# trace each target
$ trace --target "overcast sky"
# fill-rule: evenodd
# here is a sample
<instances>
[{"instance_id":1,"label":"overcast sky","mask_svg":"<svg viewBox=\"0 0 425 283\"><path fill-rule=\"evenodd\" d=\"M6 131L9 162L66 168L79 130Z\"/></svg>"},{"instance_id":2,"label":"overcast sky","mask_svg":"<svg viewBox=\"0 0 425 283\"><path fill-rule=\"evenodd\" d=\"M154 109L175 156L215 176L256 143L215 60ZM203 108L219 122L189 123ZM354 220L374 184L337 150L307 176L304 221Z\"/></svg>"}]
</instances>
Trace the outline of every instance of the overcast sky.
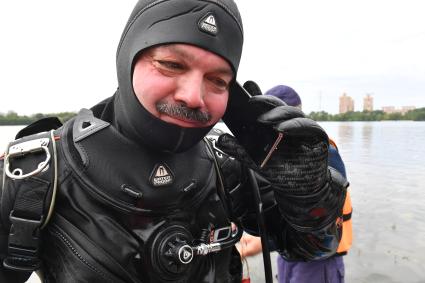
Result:
<instances>
[{"instance_id":1,"label":"overcast sky","mask_svg":"<svg viewBox=\"0 0 425 283\"><path fill-rule=\"evenodd\" d=\"M354 98L356 110L361 110L363 97L369 93L374 97L375 110L390 105L398 107L410 105L425 108L425 1L419 0L287 0L267 0L261 1L237 0L244 23L245 33L245 43L238 78L242 82L249 79L257 80L264 92L278 83L290 85L301 95L305 112L324 110L333 114L338 112L338 97L344 92ZM83 107L89 107L106 97L112 95L117 86L115 70L115 53L121 32L136 1L132 0L75 0L71 1L51 0L22 0L18 1L2 1L0 5L0 97L0 112L15 111L21 114L26 114L67 111L76 111Z\"/></svg>"}]
</instances>

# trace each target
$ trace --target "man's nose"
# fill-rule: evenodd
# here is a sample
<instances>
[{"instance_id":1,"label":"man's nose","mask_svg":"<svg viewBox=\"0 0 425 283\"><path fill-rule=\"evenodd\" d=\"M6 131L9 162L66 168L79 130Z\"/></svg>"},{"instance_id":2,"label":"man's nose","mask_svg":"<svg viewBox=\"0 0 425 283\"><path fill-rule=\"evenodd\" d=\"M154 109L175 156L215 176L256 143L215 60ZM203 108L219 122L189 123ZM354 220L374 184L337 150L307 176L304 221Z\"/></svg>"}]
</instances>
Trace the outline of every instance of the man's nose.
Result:
<instances>
[{"instance_id":1,"label":"man's nose","mask_svg":"<svg viewBox=\"0 0 425 283\"><path fill-rule=\"evenodd\" d=\"M176 101L183 102L187 107L195 109L204 107L204 98L205 90L203 82L203 76L198 74L194 74L181 79L179 83L174 97Z\"/></svg>"}]
</instances>

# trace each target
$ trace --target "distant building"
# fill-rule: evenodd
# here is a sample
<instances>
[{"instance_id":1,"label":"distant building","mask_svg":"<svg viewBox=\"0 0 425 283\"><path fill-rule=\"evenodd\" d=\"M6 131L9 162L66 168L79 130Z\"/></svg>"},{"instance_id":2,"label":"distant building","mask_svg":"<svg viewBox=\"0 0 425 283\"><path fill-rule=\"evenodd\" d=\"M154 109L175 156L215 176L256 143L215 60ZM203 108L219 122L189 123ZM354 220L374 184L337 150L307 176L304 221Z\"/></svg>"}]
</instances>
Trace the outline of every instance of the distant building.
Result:
<instances>
[{"instance_id":1,"label":"distant building","mask_svg":"<svg viewBox=\"0 0 425 283\"><path fill-rule=\"evenodd\" d=\"M363 111L373 111L373 97L369 95L368 93L366 97L364 97L363 102Z\"/></svg>"},{"instance_id":2,"label":"distant building","mask_svg":"<svg viewBox=\"0 0 425 283\"><path fill-rule=\"evenodd\" d=\"M416 107L414 106L402 106L401 109L401 113L404 115L405 114L409 111L416 109Z\"/></svg>"},{"instance_id":3,"label":"distant building","mask_svg":"<svg viewBox=\"0 0 425 283\"><path fill-rule=\"evenodd\" d=\"M383 112L388 114L395 113L397 112L394 106L386 106L382 107L382 110Z\"/></svg>"},{"instance_id":4,"label":"distant building","mask_svg":"<svg viewBox=\"0 0 425 283\"><path fill-rule=\"evenodd\" d=\"M352 111L354 111L354 101L351 97L346 95L346 93L342 93L344 94L339 98L339 112L340 114Z\"/></svg>"},{"instance_id":5,"label":"distant building","mask_svg":"<svg viewBox=\"0 0 425 283\"><path fill-rule=\"evenodd\" d=\"M399 109L397 109L393 106L384 106L386 107L382 107L382 111L385 113L389 114L394 113L401 113L403 115L407 113L408 111L416 109L416 107L414 106L403 106Z\"/></svg>"}]
</instances>

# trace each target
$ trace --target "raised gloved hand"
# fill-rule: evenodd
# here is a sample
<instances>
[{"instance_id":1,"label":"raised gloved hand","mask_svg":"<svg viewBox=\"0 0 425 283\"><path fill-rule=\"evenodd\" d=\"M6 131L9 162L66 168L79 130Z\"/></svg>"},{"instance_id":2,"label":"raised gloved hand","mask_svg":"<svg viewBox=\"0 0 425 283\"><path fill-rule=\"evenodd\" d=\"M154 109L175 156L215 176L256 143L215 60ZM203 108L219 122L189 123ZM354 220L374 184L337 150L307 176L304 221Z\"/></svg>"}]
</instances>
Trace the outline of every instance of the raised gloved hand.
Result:
<instances>
[{"instance_id":1,"label":"raised gloved hand","mask_svg":"<svg viewBox=\"0 0 425 283\"><path fill-rule=\"evenodd\" d=\"M330 178L327 161L329 141L326 132L314 121L306 117L300 109L286 105L276 97L263 95L256 95L250 98L249 103L254 109L265 109L264 105L268 105L269 110L258 115L255 120L258 125L269 127L275 131L283 134L283 138L267 163L261 169L254 164L244 149L238 142L238 136L224 135L220 136L217 143L222 150L263 175L269 180L275 192L275 196L282 214L290 224L299 230L307 231L311 229L316 229L320 226L328 224L336 219L336 208L340 207L340 198L331 196L331 189L328 185ZM246 90L255 89L250 86L244 85ZM254 131L252 139L256 138Z\"/></svg>"}]
</instances>

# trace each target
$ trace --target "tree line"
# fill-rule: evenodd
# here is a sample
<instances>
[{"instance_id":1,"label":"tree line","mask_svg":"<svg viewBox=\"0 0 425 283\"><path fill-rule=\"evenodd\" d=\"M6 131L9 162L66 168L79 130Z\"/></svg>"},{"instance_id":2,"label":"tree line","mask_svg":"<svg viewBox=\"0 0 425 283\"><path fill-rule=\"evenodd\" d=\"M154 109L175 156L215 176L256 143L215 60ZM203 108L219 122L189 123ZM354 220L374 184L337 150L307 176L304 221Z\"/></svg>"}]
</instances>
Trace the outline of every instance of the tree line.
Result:
<instances>
[{"instance_id":1,"label":"tree line","mask_svg":"<svg viewBox=\"0 0 425 283\"><path fill-rule=\"evenodd\" d=\"M75 116L77 114L74 112L69 112L51 113L45 114L39 113L27 116L28 115L19 115L15 112L14 111L10 111L5 114L0 113L0 125L27 125L33 122L46 117L58 117L63 123Z\"/></svg>"},{"instance_id":2,"label":"tree line","mask_svg":"<svg viewBox=\"0 0 425 283\"><path fill-rule=\"evenodd\" d=\"M373 111L365 111L361 112L359 111L343 113L344 114L330 114L324 111L316 112L312 112L306 116L317 121L374 121L397 120L425 121L425 108L418 108L407 112L406 114L396 113L385 113L379 110ZM48 117L58 117L63 122L65 122L77 114L74 112L65 112L44 114L40 113L27 116L26 114L22 116L13 111L10 111L5 114L0 113L0 125L26 125L43 118Z\"/></svg>"},{"instance_id":3,"label":"tree line","mask_svg":"<svg viewBox=\"0 0 425 283\"><path fill-rule=\"evenodd\" d=\"M398 112L396 113L385 113L381 110L371 111L362 111L348 112L341 114L330 114L324 111L318 112L311 112L308 116L312 119L318 121L375 121L398 120L423 121L425 121L425 108L419 108L417 109L411 110L404 114Z\"/></svg>"}]
</instances>

